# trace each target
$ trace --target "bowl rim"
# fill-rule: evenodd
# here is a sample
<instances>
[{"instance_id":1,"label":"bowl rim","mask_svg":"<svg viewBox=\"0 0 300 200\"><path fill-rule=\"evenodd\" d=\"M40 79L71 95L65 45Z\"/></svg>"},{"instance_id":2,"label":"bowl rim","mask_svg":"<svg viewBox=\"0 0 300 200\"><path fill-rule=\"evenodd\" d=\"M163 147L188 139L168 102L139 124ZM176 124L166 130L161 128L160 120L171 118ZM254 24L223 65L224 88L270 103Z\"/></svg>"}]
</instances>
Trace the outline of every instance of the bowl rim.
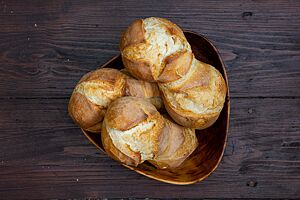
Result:
<instances>
[{"instance_id":1,"label":"bowl rim","mask_svg":"<svg viewBox=\"0 0 300 200\"><path fill-rule=\"evenodd\" d=\"M227 112L226 131L224 141L221 154L218 160L212 170L204 176L200 178L190 181L181 181L167 180L148 174L145 172L136 167L131 166L118 162L123 166L149 178L166 183L178 185L188 185L196 183L201 181L205 179L213 173L219 165L223 157L227 143L228 134L230 117L230 102L229 85L228 78L226 70L226 67L222 59L218 50L217 49L210 40L201 34L199 34L195 32L187 30L185 30L184 33L192 34L202 38L211 45L211 46L217 54L219 60L221 64L224 75L224 77L227 87L227 92L226 96L225 103L227 102ZM80 127L81 130L91 143L93 144L104 153L106 154L106 152L89 136L88 132L81 128ZM120 54L118 54L102 65L101 64L101 68L105 67L120 56Z\"/></svg>"}]
</instances>

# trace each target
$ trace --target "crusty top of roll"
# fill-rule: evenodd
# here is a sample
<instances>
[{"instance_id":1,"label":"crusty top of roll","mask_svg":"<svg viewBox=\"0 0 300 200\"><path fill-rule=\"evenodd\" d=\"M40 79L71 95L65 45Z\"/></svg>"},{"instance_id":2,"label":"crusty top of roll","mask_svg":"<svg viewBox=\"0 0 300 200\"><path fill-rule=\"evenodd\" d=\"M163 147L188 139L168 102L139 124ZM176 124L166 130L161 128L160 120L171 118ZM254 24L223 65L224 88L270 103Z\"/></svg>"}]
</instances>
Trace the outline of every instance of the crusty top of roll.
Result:
<instances>
[{"instance_id":1,"label":"crusty top of roll","mask_svg":"<svg viewBox=\"0 0 300 200\"><path fill-rule=\"evenodd\" d=\"M97 105L103 107L107 107L111 101L120 96L124 94L125 82L124 77L126 76L116 69L108 68L102 68L91 72L85 75L79 82L79 83L74 90L75 93L79 93L83 95L92 102Z\"/></svg>"},{"instance_id":2,"label":"crusty top of roll","mask_svg":"<svg viewBox=\"0 0 300 200\"><path fill-rule=\"evenodd\" d=\"M85 129L89 128L96 125L103 120L104 115L106 107L111 103L111 101L125 94L125 75L117 70L109 68L103 68L90 72L83 76L82 78L76 86L71 97L68 108L70 114L74 121L80 126Z\"/></svg>"},{"instance_id":3,"label":"crusty top of roll","mask_svg":"<svg viewBox=\"0 0 300 200\"><path fill-rule=\"evenodd\" d=\"M191 48L182 31L179 27L166 19L151 17L143 20L137 20L130 25L121 38L120 47L124 64L127 69L135 76L144 80L153 81L158 80L165 67L174 57L174 52L178 58L182 53L187 52L191 54ZM173 58L168 59L169 55ZM176 72L171 73L175 76ZM177 70L181 70L180 66ZM166 74L163 78L167 78Z\"/></svg>"},{"instance_id":4,"label":"crusty top of roll","mask_svg":"<svg viewBox=\"0 0 300 200\"><path fill-rule=\"evenodd\" d=\"M166 103L176 112L180 113L181 116L196 116L201 115L204 119L205 114L210 115L218 115L222 109L225 100L226 92L226 85L224 80L220 72L210 65L194 59L190 70L182 78L175 81L163 84L158 84L163 92Z\"/></svg>"},{"instance_id":5,"label":"crusty top of roll","mask_svg":"<svg viewBox=\"0 0 300 200\"><path fill-rule=\"evenodd\" d=\"M106 130L111 139L114 146L121 152L125 155L134 160L136 164L141 163L146 160L153 159L158 151L158 138L162 128L163 128L164 122L163 118L152 104L145 100L141 98L133 97L121 97L113 102L109 107L106 113L104 120Z\"/></svg>"}]
</instances>

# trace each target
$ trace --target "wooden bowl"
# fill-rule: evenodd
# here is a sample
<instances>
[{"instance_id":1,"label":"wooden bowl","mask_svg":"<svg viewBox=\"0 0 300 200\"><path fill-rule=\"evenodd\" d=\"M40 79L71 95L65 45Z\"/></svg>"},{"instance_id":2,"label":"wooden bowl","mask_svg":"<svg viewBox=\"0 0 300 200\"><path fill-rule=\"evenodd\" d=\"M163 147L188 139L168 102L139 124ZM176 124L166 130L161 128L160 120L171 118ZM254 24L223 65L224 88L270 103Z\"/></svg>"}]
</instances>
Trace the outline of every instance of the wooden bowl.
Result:
<instances>
[{"instance_id":1,"label":"wooden bowl","mask_svg":"<svg viewBox=\"0 0 300 200\"><path fill-rule=\"evenodd\" d=\"M224 107L217 121L210 127L204 130L196 130L197 137L199 142L199 145L195 151L186 159L182 165L175 169L167 170L158 169L148 162L145 162L135 167L130 166L123 164L122 165L143 175L164 182L174 184L183 185L195 183L204 179L210 175L217 167L221 160L226 145L226 141L229 123L230 106L228 80L224 64L217 50L211 42L203 36L186 30L185 35L191 46L196 58L217 68L222 74L227 84L228 89ZM101 140L101 135L99 134L92 133L82 130L88 139L97 147L105 153ZM122 62L121 56L118 55L100 67L107 67L120 69L124 68Z\"/></svg>"}]
</instances>

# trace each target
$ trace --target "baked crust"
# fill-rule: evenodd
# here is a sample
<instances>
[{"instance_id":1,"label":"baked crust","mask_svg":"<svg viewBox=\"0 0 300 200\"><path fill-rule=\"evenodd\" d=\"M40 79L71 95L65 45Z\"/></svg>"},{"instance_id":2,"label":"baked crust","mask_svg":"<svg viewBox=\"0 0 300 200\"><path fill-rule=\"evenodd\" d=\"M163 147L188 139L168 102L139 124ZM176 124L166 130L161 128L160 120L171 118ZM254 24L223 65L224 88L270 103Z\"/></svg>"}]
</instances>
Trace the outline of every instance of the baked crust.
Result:
<instances>
[{"instance_id":1,"label":"baked crust","mask_svg":"<svg viewBox=\"0 0 300 200\"><path fill-rule=\"evenodd\" d=\"M223 107L225 101L226 91L227 90L225 82L221 74L213 67L197 60L194 60L193 66L188 73L176 82L173 82L165 84L158 84L161 90L164 103L166 109L172 118L178 123L184 126L199 129L204 129L212 125L218 117Z\"/></svg>"},{"instance_id":2,"label":"baked crust","mask_svg":"<svg viewBox=\"0 0 300 200\"><path fill-rule=\"evenodd\" d=\"M156 83L150 83L143 81L137 80L115 69L109 68L102 68L91 72L90 72L83 76L76 86L70 99L68 107L69 114L76 124L86 130L97 133L101 132L101 125L107 108L110 103L116 99L123 96L135 96L145 98L159 108L163 107L162 99L161 99L158 87Z\"/></svg>"},{"instance_id":3,"label":"baked crust","mask_svg":"<svg viewBox=\"0 0 300 200\"><path fill-rule=\"evenodd\" d=\"M145 30L143 26L143 21L142 19L138 19L133 22L122 35L120 42L120 49L122 50L128 46L137 44L145 42Z\"/></svg>"},{"instance_id":4,"label":"baked crust","mask_svg":"<svg viewBox=\"0 0 300 200\"><path fill-rule=\"evenodd\" d=\"M115 147L106 129L106 126L104 121L102 128L101 135L102 143L105 149L105 152L112 158L117 161L128 164L129 165L136 166L138 165L140 161L140 157L131 158L122 153L122 152Z\"/></svg>"},{"instance_id":5,"label":"baked crust","mask_svg":"<svg viewBox=\"0 0 300 200\"><path fill-rule=\"evenodd\" d=\"M168 168L175 168L181 165L184 160L196 149L198 145L198 141L194 129L188 128L183 127L175 123L168 117L164 115L165 125L163 130L159 138L159 151L156 157L152 160L150 162L155 165L159 168L163 169Z\"/></svg>"},{"instance_id":6,"label":"baked crust","mask_svg":"<svg viewBox=\"0 0 300 200\"><path fill-rule=\"evenodd\" d=\"M87 129L101 123L104 117L105 111L101 109L102 108L98 106L89 101L85 96L79 93L73 93L71 97L69 102L68 111L70 115L74 122L84 129ZM97 132L101 130L101 128L93 131Z\"/></svg>"},{"instance_id":7,"label":"baked crust","mask_svg":"<svg viewBox=\"0 0 300 200\"><path fill-rule=\"evenodd\" d=\"M131 96L143 98L147 98L156 97L160 96L160 92L156 83L152 83L144 81L131 78L127 78L126 81L126 88L125 92L126 96Z\"/></svg>"},{"instance_id":8,"label":"baked crust","mask_svg":"<svg viewBox=\"0 0 300 200\"><path fill-rule=\"evenodd\" d=\"M190 128L186 128L176 124L168 117L162 117L153 105L141 98L133 97L122 97L113 102L108 109L103 123L102 134L102 140L105 151L115 159L128 165L133 165L135 166L147 160L149 161L159 168L163 169L168 168L173 168L177 167L195 150L198 145L197 138L195 134L195 130Z\"/></svg>"},{"instance_id":9,"label":"baked crust","mask_svg":"<svg viewBox=\"0 0 300 200\"><path fill-rule=\"evenodd\" d=\"M214 123L218 117L225 101L226 91L226 84L221 74L213 67L195 59L190 46L187 41L181 29L176 25L166 19L150 17L133 23L124 34L122 38L129 41L129 38L141 38L136 42L127 43L128 45L121 44L121 52L124 65L134 76L144 80L157 82L162 93L165 106L171 117L178 123L184 126L193 128L202 129L206 128ZM141 31L131 31L138 28Z\"/></svg>"},{"instance_id":10,"label":"baked crust","mask_svg":"<svg viewBox=\"0 0 300 200\"><path fill-rule=\"evenodd\" d=\"M158 78L158 82L162 83L166 83L178 80L179 79L187 73L190 68L194 57L191 51L184 51L182 52L177 52L166 57L164 63L165 66L162 72L159 76Z\"/></svg>"},{"instance_id":11,"label":"baked crust","mask_svg":"<svg viewBox=\"0 0 300 200\"><path fill-rule=\"evenodd\" d=\"M146 82L146 81L134 79L134 78L127 77L126 79L125 94L127 96L132 96L137 97L144 98L152 103L158 110L162 110L164 106L163 103L157 83Z\"/></svg>"},{"instance_id":12,"label":"baked crust","mask_svg":"<svg viewBox=\"0 0 300 200\"><path fill-rule=\"evenodd\" d=\"M174 53L178 56L185 52L191 52L191 49L181 29L176 25L165 19L153 17L141 20L134 21L127 29L121 37L120 48L124 66L131 72L134 77L144 80L153 82L158 80L158 78L164 69L165 65L170 63L169 61L165 60L168 56ZM168 78L164 74L160 79Z\"/></svg>"},{"instance_id":13,"label":"baked crust","mask_svg":"<svg viewBox=\"0 0 300 200\"><path fill-rule=\"evenodd\" d=\"M88 73L83 76L76 86L73 92L69 102L68 109L69 114L76 124L85 129L96 133L101 131L101 127L102 121L108 105L111 101L125 94L125 75L115 69L107 68L103 68Z\"/></svg>"},{"instance_id":14,"label":"baked crust","mask_svg":"<svg viewBox=\"0 0 300 200\"><path fill-rule=\"evenodd\" d=\"M109 135L102 135L102 140L109 141L106 137L110 137L113 145L105 144L103 143L105 150L111 152L120 152L123 154L117 153L114 154L117 159L122 162L129 165L135 164L139 164L149 159L153 159L157 155L159 142L158 139L164 126L164 122L163 118L153 105L149 102L142 98L132 97L121 97L113 102L108 108L104 120L105 127L104 125L102 131L107 131ZM130 158L129 160L124 158L124 155Z\"/></svg>"}]
</instances>

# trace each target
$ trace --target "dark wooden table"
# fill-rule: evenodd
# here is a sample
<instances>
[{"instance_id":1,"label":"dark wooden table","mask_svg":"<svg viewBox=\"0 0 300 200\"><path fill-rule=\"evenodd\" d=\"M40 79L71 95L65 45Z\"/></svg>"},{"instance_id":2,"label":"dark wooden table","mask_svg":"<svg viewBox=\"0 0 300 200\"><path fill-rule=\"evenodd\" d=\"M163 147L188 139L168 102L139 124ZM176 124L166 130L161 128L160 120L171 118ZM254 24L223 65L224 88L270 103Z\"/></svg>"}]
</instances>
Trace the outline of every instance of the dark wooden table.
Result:
<instances>
[{"instance_id":1,"label":"dark wooden table","mask_svg":"<svg viewBox=\"0 0 300 200\"><path fill-rule=\"evenodd\" d=\"M147 198L300 198L300 1L294 1L205 1L121 1L117 2L105 1L21 1L1 0L0 5L0 182L0 199L81 198L116 198L120 197ZM176 186L149 179L126 169L100 152L86 139L67 114L67 103L73 88L82 75L94 69L118 53L118 45L120 34L134 19L155 16L168 18L186 30L190 30L206 35L219 49L228 69L231 97L231 117L228 142L223 160L215 172L203 182L187 186Z\"/></svg>"}]
</instances>

